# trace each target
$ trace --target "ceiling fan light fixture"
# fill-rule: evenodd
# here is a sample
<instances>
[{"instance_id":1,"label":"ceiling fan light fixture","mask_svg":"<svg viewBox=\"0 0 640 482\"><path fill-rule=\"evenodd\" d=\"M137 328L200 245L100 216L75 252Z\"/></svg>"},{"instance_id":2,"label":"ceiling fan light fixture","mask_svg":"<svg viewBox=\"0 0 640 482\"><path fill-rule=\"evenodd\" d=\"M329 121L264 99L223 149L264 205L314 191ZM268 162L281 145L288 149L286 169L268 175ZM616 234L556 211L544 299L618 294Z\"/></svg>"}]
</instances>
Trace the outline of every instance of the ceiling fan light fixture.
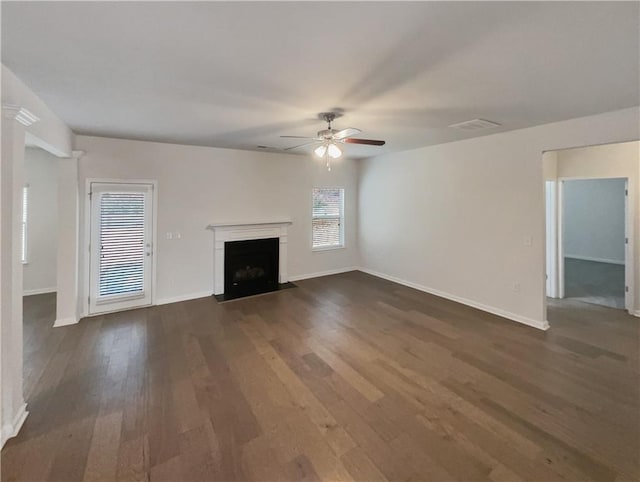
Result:
<instances>
[{"instance_id":1,"label":"ceiling fan light fixture","mask_svg":"<svg viewBox=\"0 0 640 482\"><path fill-rule=\"evenodd\" d=\"M284 148L285 151L296 149L313 145L318 146L313 149L313 156L321 160L325 160L328 170L331 170L330 165L331 160L342 158L343 152L337 143L359 144L373 146L380 146L385 145L385 141L381 140L354 138L353 136L360 133L360 129L350 127L340 130L333 129L331 124L334 119L341 116L341 112L326 112L318 115L327 123L327 129L318 131L316 137L307 137L295 135L285 135L279 137L286 138L306 139L308 141L301 144Z\"/></svg>"},{"instance_id":2,"label":"ceiling fan light fixture","mask_svg":"<svg viewBox=\"0 0 640 482\"><path fill-rule=\"evenodd\" d=\"M342 152L339 147L335 144L331 142L328 146L327 150L328 154L331 158L336 159L342 156Z\"/></svg>"},{"instance_id":3,"label":"ceiling fan light fixture","mask_svg":"<svg viewBox=\"0 0 640 482\"><path fill-rule=\"evenodd\" d=\"M324 157L327 151L327 146L323 144L319 146L314 150L314 153L317 157L322 158Z\"/></svg>"}]
</instances>

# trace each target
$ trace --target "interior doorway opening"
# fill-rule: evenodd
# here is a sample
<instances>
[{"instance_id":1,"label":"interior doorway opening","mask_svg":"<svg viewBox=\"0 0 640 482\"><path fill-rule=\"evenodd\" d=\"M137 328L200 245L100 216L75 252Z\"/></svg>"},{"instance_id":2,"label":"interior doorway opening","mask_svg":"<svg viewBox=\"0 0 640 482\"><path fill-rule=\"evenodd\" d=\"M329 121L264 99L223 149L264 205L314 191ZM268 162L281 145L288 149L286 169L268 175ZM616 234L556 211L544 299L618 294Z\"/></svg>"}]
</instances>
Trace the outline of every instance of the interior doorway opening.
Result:
<instances>
[{"instance_id":1,"label":"interior doorway opening","mask_svg":"<svg viewBox=\"0 0 640 482\"><path fill-rule=\"evenodd\" d=\"M58 171L60 159L37 145L27 143L25 147L21 206L20 245L22 268L23 322L23 339L40 341L44 340L38 330L41 327L30 320L41 320L49 326L54 327L57 298L57 244L59 222L58 209ZM37 382L37 374L25 370L23 384L23 396L28 401ZM47 319L42 320L42 313L47 313Z\"/></svg>"},{"instance_id":2,"label":"interior doorway opening","mask_svg":"<svg viewBox=\"0 0 640 482\"><path fill-rule=\"evenodd\" d=\"M627 229L626 217L627 205L627 178L581 179L561 180L562 200L562 217L560 253L564 266L562 279L564 298L620 309L625 309L627 255L626 251Z\"/></svg>"},{"instance_id":3,"label":"interior doorway opening","mask_svg":"<svg viewBox=\"0 0 640 482\"><path fill-rule=\"evenodd\" d=\"M638 265L635 242L638 225L638 179L640 175L640 161L637 156L638 142L623 143L545 152L543 158L546 239L545 248L546 297L624 310L638 317L638 311L635 306L635 282Z\"/></svg>"}]
</instances>

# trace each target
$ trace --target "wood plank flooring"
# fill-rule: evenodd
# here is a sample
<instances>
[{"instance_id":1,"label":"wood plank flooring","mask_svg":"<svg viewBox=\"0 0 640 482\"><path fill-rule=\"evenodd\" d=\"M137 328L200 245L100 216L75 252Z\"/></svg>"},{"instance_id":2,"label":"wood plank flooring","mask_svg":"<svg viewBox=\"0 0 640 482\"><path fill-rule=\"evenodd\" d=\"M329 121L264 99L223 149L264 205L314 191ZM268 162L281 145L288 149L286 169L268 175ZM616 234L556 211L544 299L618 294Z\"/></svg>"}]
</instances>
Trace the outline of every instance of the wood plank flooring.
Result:
<instances>
[{"instance_id":1,"label":"wood plank flooring","mask_svg":"<svg viewBox=\"0 0 640 482\"><path fill-rule=\"evenodd\" d=\"M56 306L53 295L32 296L25 301L25 388L30 414L19 436L10 440L2 451L2 481L150 480L181 481L338 481L635 481L639 479L640 425L638 350L640 321L620 311L577 303L553 303L550 310L551 331L543 332L358 272L301 281L298 288L222 304L208 298L85 319L79 325L51 329Z\"/></svg>"}]
</instances>

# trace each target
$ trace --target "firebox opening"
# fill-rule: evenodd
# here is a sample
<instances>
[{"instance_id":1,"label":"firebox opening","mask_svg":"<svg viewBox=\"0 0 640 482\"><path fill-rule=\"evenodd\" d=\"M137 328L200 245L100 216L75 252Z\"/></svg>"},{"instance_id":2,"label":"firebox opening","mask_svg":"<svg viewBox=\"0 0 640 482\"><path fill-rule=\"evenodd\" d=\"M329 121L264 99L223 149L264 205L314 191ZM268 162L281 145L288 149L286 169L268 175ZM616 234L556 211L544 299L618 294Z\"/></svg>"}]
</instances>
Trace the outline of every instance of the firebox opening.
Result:
<instances>
[{"instance_id":1,"label":"firebox opening","mask_svg":"<svg viewBox=\"0 0 640 482\"><path fill-rule=\"evenodd\" d=\"M279 238L274 238L225 242L225 264L224 299L226 300L278 290L279 286Z\"/></svg>"}]
</instances>

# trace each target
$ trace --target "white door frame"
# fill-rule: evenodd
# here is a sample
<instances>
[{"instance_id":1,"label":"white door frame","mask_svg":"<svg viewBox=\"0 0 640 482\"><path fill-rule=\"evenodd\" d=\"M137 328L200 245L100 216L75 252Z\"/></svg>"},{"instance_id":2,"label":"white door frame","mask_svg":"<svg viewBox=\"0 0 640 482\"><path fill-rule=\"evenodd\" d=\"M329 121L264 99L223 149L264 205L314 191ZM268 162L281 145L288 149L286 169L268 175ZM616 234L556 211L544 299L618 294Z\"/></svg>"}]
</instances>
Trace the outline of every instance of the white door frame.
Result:
<instances>
[{"instance_id":1,"label":"white door frame","mask_svg":"<svg viewBox=\"0 0 640 482\"><path fill-rule=\"evenodd\" d=\"M556 228L557 236L556 255L555 266L557 266L557 294L559 298L564 298L565 294L564 259L563 233L564 229L564 222L563 218L564 208L563 195L564 181L586 180L625 179L625 185L625 236L626 240L625 249L625 285L627 289L625 293L625 310L631 314L633 314L635 286L634 271L635 267L635 254L633 248L635 245L635 199L631 199L629 187L629 178L625 176L597 177L579 176L581 177L557 177L557 190L556 203L557 223Z\"/></svg>"},{"instance_id":2,"label":"white door frame","mask_svg":"<svg viewBox=\"0 0 640 482\"><path fill-rule=\"evenodd\" d=\"M83 195L84 201L84 247L82 255L83 263L83 289L84 287L82 304L83 310L83 317L94 316L98 316L105 313L97 313L93 314L89 313L89 293L91 292L90 281L90 269L91 221L91 202L90 195L92 183L135 184L150 184L153 186L152 193L152 244L153 248L152 261L152 268L151 278L152 282L151 291L151 305L156 305L157 265L157 255L158 251L157 240L157 208L158 184L157 180L137 179L91 178L86 178L85 182Z\"/></svg>"},{"instance_id":3,"label":"white door frame","mask_svg":"<svg viewBox=\"0 0 640 482\"><path fill-rule=\"evenodd\" d=\"M546 297L558 298L558 258L557 253L558 235L557 231L558 221L557 203L558 193L558 182L555 180L545 180L545 211L546 241Z\"/></svg>"},{"instance_id":4,"label":"white door frame","mask_svg":"<svg viewBox=\"0 0 640 482\"><path fill-rule=\"evenodd\" d=\"M557 182L556 211L556 217L557 221L556 230L557 235L556 254L557 257L555 263L557 270L557 274L558 278L556 282L558 298L565 298L564 255L564 238L563 234L564 218L564 213L563 209L564 203L564 179L558 178Z\"/></svg>"}]
</instances>

